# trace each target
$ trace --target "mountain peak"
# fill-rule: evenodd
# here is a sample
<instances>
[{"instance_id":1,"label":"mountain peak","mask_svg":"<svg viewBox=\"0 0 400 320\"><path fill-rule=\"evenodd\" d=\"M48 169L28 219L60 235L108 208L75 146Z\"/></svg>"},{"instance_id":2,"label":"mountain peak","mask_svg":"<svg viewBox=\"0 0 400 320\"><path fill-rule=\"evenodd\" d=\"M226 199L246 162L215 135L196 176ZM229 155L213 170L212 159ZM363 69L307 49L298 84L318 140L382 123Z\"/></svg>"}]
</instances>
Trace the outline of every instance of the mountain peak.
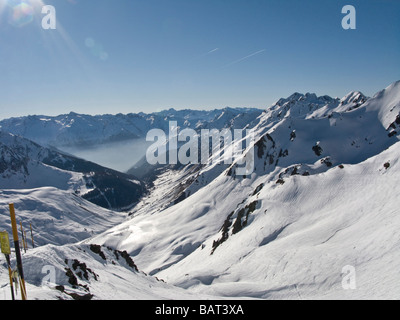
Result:
<instances>
[{"instance_id":1,"label":"mountain peak","mask_svg":"<svg viewBox=\"0 0 400 320\"><path fill-rule=\"evenodd\" d=\"M274 104L278 106L282 106L288 103L293 103L291 104L298 102L306 103L310 103L325 104L333 101L334 99L331 97L326 95L318 97L315 93L306 92L308 93L305 94L299 93L300 92L295 92L287 98L282 98L278 100L278 101Z\"/></svg>"},{"instance_id":2,"label":"mountain peak","mask_svg":"<svg viewBox=\"0 0 400 320\"><path fill-rule=\"evenodd\" d=\"M298 117L304 118L314 113L315 111L324 107L335 108L339 103L339 99L328 96L318 96L314 93L307 92L306 94L295 92L287 98L281 98L269 109L271 112L269 116L280 118L283 118L287 116L299 118Z\"/></svg>"},{"instance_id":3,"label":"mountain peak","mask_svg":"<svg viewBox=\"0 0 400 320\"><path fill-rule=\"evenodd\" d=\"M286 99L289 100L297 100L304 96L304 94L297 92L294 93Z\"/></svg>"},{"instance_id":4,"label":"mountain peak","mask_svg":"<svg viewBox=\"0 0 400 320\"><path fill-rule=\"evenodd\" d=\"M350 104L358 106L362 105L362 104L368 100L368 97L367 97L362 93L358 91L352 91L349 93L344 97L340 100L340 105L346 105Z\"/></svg>"}]
</instances>

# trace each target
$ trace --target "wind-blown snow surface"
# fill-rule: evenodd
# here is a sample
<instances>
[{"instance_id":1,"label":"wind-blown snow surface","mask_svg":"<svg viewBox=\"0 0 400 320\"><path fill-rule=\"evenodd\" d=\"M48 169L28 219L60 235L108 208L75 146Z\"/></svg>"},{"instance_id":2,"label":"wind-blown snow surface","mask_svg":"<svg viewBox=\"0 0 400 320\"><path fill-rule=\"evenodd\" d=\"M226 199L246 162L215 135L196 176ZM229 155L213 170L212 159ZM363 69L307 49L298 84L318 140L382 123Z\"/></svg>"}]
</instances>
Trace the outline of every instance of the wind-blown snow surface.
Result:
<instances>
[{"instance_id":1,"label":"wind-blown snow surface","mask_svg":"<svg viewBox=\"0 0 400 320\"><path fill-rule=\"evenodd\" d=\"M293 175L283 186L259 178L244 180L239 184L223 176L181 203L150 217L138 217L91 240L97 243L101 242L133 252L135 261L147 272L154 274L170 283L201 293L212 293L218 296L297 299L302 298L352 298L356 299L373 298L396 298L400 295L398 266L400 253L397 249L400 244L400 217L398 213L400 142L380 155L357 165L345 165L343 169L336 167L324 173L306 177ZM250 215L248 225L243 231L231 236L211 254L214 241L221 237L220 229L230 213L258 200L256 208ZM347 291L342 288L342 268L348 265L354 266L356 270L357 289ZM259 193L254 194L254 185L266 184ZM384 166L387 161L391 164L387 170ZM217 195L211 190L219 190Z\"/></svg>"},{"instance_id":2,"label":"wind-blown snow surface","mask_svg":"<svg viewBox=\"0 0 400 320\"><path fill-rule=\"evenodd\" d=\"M379 156L355 166L346 165L344 169L334 168L325 173L309 177L293 176L282 187L269 183L257 194L251 197L253 189L243 186L248 195L246 202L259 201L256 210L251 214L247 229L237 234L217 248L211 257L210 252L213 243L219 236L214 236L202 243L204 249L200 248L179 263L157 274L172 283L192 288L200 292L209 291L206 285L211 283L211 289L215 294L231 296L249 296L267 298L397 298L400 293L398 284L400 277L396 267L400 258L400 252L396 249L400 243L398 204L399 186L398 161L400 154L400 142ZM342 278L341 271L346 264L356 267L357 290L345 292L341 285ZM232 191L225 201L235 203L236 195ZM383 164L391 161L391 166L387 171ZM254 184L261 184L264 180L260 179ZM222 216L216 209L213 214Z\"/></svg>"},{"instance_id":3,"label":"wind-blown snow surface","mask_svg":"<svg viewBox=\"0 0 400 320\"><path fill-rule=\"evenodd\" d=\"M109 248L100 248L101 255L93 251L89 245L76 245L58 246L48 245L22 253L25 280L28 300L54 300L58 299L67 300L125 300L174 299L191 300L200 298L210 299L206 296L199 296L177 287L167 284L162 280L147 275L137 270L129 260L125 260L123 253ZM2 284L0 291L0 298L11 301L11 294L8 285L8 272L7 268L0 268L0 280ZM0 258L1 265L6 264L3 254ZM21 300L19 290L16 297Z\"/></svg>"},{"instance_id":4,"label":"wind-blown snow surface","mask_svg":"<svg viewBox=\"0 0 400 320\"><path fill-rule=\"evenodd\" d=\"M54 243L24 253L28 286L33 298L70 298L74 289L81 297L90 294L95 299L182 299L233 298L289 299L396 299L400 296L398 265L400 261L400 216L398 212L400 165L400 82L396 82L370 99L354 91L342 99L295 93L287 99L281 99L259 117L253 129L255 137L254 155L247 149L241 157L254 159L254 172L245 177L236 175L237 163L231 165L217 164L158 168L151 189L123 222L109 211L98 212L106 221L96 229L91 237L82 236L79 241L42 239ZM72 211L78 202L92 213L75 211L72 215L63 214L74 228L79 228L74 217L84 214L96 225L95 207L65 190L52 189L51 202L62 208L64 201ZM56 270L58 284L65 287L65 291L41 288L42 266L52 265ZM4 192L3 209L11 198L22 206L40 190ZM24 220L31 219L49 204L41 204L35 215L26 209ZM5 285L8 279L6 268L0 268L0 282ZM355 289L345 289L349 276L353 276ZM131 256L139 271L128 265L127 254ZM342 273L348 265L354 268L355 274ZM78 285L72 288L71 273L77 278ZM44 198L33 203L45 203ZM88 270L87 279L82 270ZM6 296L9 288L3 287ZM54 226L54 234L60 226Z\"/></svg>"}]
</instances>

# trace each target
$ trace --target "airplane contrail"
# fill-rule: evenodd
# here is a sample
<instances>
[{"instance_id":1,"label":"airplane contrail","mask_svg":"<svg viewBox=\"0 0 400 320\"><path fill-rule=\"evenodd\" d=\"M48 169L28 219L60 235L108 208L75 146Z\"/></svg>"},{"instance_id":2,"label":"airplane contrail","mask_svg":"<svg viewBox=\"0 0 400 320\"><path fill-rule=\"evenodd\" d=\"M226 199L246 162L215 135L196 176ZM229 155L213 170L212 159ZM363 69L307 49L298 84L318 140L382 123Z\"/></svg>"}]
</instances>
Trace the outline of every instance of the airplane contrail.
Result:
<instances>
[{"instance_id":1,"label":"airplane contrail","mask_svg":"<svg viewBox=\"0 0 400 320\"><path fill-rule=\"evenodd\" d=\"M209 55L210 54L220 50L219 48L214 48L216 49L213 49L196 57L193 59L197 59L202 58Z\"/></svg>"},{"instance_id":2,"label":"airplane contrail","mask_svg":"<svg viewBox=\"0 0 400 320\"><path fill-rule=\"evenodd\" d=\"M208 54L212 53L219 50L219 48L216 48L212 50L207 53Z\"/></svg>"},{"instance_id":3,"label":"airplane contrail","mask_svg":"<svg viewBox=\"0 0 400 320\"><path fill-rule=\"evenodd\" d=\"M232 62L226 65L225 67L233 65L245 60L249 58L259 54L266 51L266 49L265 49L258 51L242 58Z\"/></svg>"}]
</instances>

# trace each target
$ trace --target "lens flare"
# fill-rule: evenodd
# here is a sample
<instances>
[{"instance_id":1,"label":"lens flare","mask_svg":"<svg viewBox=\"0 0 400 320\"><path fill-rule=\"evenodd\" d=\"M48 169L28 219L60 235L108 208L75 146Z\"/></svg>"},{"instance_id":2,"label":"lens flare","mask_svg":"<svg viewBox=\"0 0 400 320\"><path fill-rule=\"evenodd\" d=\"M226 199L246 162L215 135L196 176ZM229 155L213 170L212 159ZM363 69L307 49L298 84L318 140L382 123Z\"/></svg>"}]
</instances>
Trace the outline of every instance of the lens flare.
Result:
<instances>
[{"instance_id":1,"label":"lens flare","mask_svg":"<svg viewBox=\"0 0 400 320\"><path fill-rule=\"evenodd\" d=\"M5 14L7 18L6 18L9 24L15 27L22 27L26 25L31 23L34 19L36 15L40 14L41 9L44 4L42 0L0 0L0 18Z\"/></svg>"},{"instance_id":2,"label":"lens flare","mask_svg":"<svg viewBox=\"0 0 400 320\"><path fill-rule=\"evenodd\" d=\"M9 23L14 26L17 27L22 27L32 22L33 21L34 11L33 7L28 4L28 3L23 2L14 6L12 10L11 14L9 18Z\"/></svg>"},{"instance_id":3,"label":"lens flare","mask_svg":"<svg viewBox=\"0 0 400 320\"><path fill-rule=\"evenodd\" d=\"M109 56L107 52L106 52L101 44L96 42L93 38L89 37L85 39L85 46L89 49L90 49L91 54L96 57L103 61L105 61L107 60Z\"/></svg>"}]
</instances>

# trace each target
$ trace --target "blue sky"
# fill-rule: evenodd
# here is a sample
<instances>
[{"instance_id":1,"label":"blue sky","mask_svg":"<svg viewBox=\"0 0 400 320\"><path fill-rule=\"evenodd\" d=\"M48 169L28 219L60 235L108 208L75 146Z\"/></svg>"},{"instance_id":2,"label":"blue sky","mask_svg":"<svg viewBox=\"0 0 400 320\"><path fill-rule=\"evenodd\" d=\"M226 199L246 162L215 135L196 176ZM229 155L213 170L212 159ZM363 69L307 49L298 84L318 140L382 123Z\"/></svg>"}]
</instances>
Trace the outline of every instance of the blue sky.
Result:
<instances>
[{"instance_id":1,"label":"blue sky","mask_svg":"<svg viewBox=\"0 0 400 320\"><path fill-rule=\"evenodd\" d=\"M352 90L359 90L370 96L400 78L400 0L343 1L339 0L99 0L0 0L0 118L32 114L56 115L72 111L90 114L142 112L152 112L172 107L178 109L186 108L203 109L222 108L226 106L266 108L279 99L295 92L314 92L319 95L343 96ZM342 6L352 4L357 9L357 30L344 30L341 26ZM41 7L45 4L54 5L57 15L57 30L43 30ZM25 10L25 15L13 16L13 11L22 1L34 11Z\"/></svg>"}]
</instances>

